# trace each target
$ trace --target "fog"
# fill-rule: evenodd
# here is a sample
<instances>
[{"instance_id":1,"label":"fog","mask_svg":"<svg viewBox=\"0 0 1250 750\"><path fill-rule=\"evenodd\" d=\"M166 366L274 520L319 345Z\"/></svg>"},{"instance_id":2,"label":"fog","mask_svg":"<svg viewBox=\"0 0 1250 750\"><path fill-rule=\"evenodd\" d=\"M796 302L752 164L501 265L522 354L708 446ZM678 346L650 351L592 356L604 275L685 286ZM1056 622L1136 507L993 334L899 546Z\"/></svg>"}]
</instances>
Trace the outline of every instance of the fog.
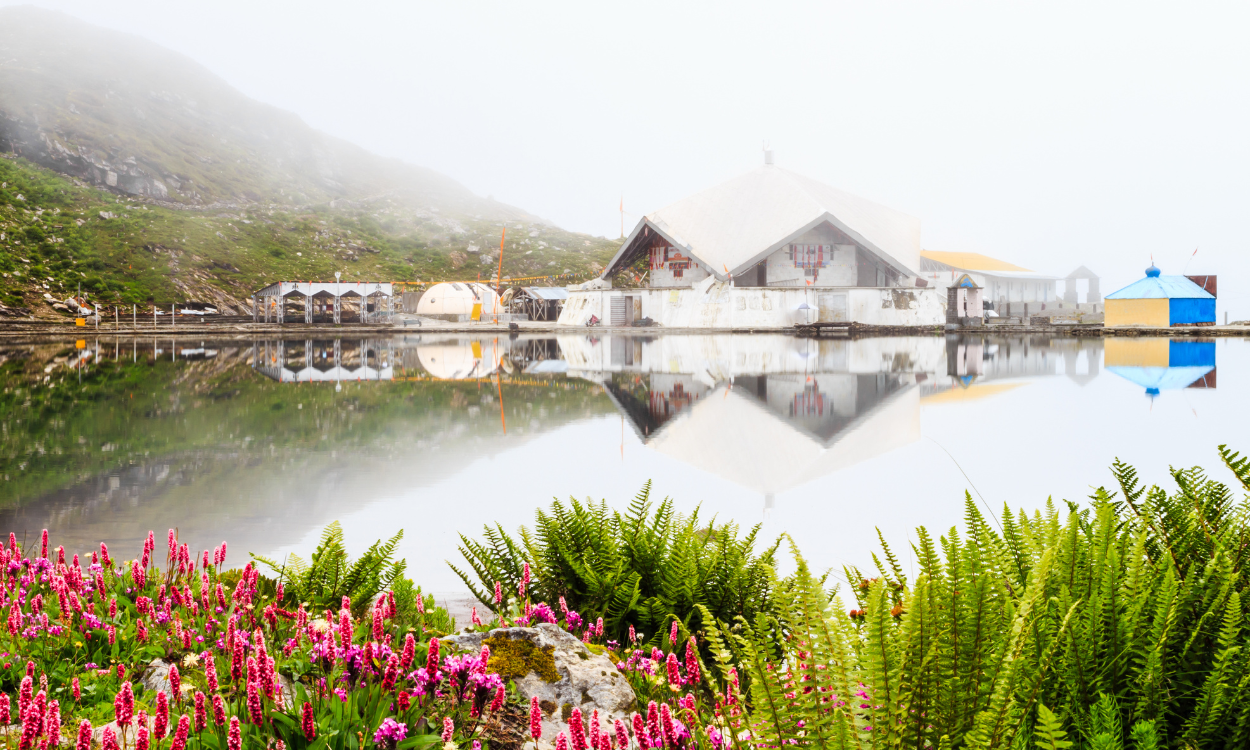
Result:
<instances>
[{"instance_id":1,"label":"fog","mask_svg":"<svg viewBox=\"0 0 1250 750\"><path fill-rule=\"evenodd\" d=\"M769 141L780 165L920 217L926 249L983 252L1033 269L1063 274L1084 263L1103 276L1104 293L1137 279L1152 259L1167 273L1219 273L1219 317L1250 318L1250 242L1242 225L1250 197L1249 7L1243 4L935 3L692 4L327 2L118 0L42 0L37 3L101 25L138 34L194 58L252 97L297 113L313 126L375 151L439 170L478 192L526 209L569 229L614 237L620 232L619 202L624 198L627 231L640 215L762 163L761 144Z\"/></svg>"}]
</instances>

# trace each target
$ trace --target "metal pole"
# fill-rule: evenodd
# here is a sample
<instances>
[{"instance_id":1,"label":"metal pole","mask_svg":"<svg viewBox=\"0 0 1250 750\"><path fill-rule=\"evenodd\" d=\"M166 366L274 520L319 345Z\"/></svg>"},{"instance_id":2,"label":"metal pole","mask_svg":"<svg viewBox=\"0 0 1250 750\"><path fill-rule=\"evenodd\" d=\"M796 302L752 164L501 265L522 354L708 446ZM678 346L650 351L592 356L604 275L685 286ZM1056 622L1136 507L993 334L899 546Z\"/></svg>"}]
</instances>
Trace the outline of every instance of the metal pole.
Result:
<instances>
[{"instance_id":1,"label":"metal pole","mask_svg":"<svg viewBox=\"0 0 1250 750\"><path fill-rule=\"evenodd\" d=\"M132 304L132 325L137 331L137 304Z\"/></svg>"},{"instance_id":2,"label":"metal pole","mask_svg":"<svg viewBox=\"0 0 1250 750\"><path fill-rule=\"evenodd\" d=\"M176 327L176 303L171 305L171 327Z\"/></svg>"}]
</instances>

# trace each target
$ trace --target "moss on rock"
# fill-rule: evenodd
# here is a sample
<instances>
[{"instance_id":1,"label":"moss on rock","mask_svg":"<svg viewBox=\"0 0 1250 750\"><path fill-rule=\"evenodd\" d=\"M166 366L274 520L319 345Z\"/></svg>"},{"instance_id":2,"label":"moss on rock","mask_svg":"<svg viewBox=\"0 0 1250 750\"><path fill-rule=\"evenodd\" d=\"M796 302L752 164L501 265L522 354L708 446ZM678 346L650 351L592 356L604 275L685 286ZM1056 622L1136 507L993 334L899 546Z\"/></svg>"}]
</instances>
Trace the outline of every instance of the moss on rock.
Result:
<instances>
[{"instance_id":1,"label":"moss on rock","mask_svg":"<svg viewBox=\"0 0 1250 750\"><path fill-rule=\"evenodd\" d=\"M505 679L517 680L532 672L548 683L558 682L561 678L556 669L553 654L554 648L550 646L538 647L528 640L522 639L512 639L505 636L498 636L482 640L484 644L489 646L491 654L487 667L489 671L497 673Z\"/></svg>"}]
</instances>

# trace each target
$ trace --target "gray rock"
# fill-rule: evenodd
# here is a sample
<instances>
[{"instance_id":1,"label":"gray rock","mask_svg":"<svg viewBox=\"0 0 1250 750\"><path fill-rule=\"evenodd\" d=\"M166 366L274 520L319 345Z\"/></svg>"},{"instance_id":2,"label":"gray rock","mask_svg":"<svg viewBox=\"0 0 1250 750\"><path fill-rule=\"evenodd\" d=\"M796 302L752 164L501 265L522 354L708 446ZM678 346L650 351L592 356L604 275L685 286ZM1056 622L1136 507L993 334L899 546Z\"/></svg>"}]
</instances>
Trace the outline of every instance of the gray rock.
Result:
<instances>
[{"instance_id":1,"label":"gray rock","mask_svg":"<svg viewBox=\"0 0 1250 750\"><path fill-rule=\"evenodd\" d=\"M143 672L139 682L145 689L154 692L164 691L168 697L172 694L172 688L169 678L169 671L171 663L157 657L151 661Z\"/></svg>"},{"instance_id":2,"label":"gray rock","mask_svg":"<svg viewBox=\"0 0 1250 750\"><path fill-rule=\"evenodd\" d=\"M601 721L607 724L618 718L625 718L637 708L633 688L607 656L593 652L577 638L553 624L542 623L532 628L502 628L483 633L469 633L445 637L443 642L469 652L479 652L484 639L502 637L528 640L538 647L552 646L555 665L560 681L548 683L533 672L515 681L517 690L527 703L535 695L544 706L542 738L538 744L539 748L553 747L557 733L567 731L568 725L564 717L571 708L578 706L588 721L592 711L598 710Z\"/></svg>"}]
</instances>

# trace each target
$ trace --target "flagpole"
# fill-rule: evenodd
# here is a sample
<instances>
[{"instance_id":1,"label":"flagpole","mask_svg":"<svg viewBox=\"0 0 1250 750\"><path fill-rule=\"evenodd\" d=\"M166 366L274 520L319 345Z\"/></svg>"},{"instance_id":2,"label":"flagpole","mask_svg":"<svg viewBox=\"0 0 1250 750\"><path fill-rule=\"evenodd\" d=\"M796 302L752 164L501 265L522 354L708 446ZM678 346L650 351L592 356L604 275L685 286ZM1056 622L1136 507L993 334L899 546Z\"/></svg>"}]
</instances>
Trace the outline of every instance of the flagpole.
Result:
<instances>
[{"instance_id":1,"label":"flagpole","mask_svg":"<svg viewBox=\"0 0 1250 750\"><path fill-rule=\"evenodd\" d=\"M502 277L502 262L504 250L504 245L506 234L506 224L501 232L501 238L499 254L499 260L496 291L497 297L495 304L495 318L494 322L498 325L499 301L499 295L503 292L501 291Z\"/></svg>"}]
</instances>

